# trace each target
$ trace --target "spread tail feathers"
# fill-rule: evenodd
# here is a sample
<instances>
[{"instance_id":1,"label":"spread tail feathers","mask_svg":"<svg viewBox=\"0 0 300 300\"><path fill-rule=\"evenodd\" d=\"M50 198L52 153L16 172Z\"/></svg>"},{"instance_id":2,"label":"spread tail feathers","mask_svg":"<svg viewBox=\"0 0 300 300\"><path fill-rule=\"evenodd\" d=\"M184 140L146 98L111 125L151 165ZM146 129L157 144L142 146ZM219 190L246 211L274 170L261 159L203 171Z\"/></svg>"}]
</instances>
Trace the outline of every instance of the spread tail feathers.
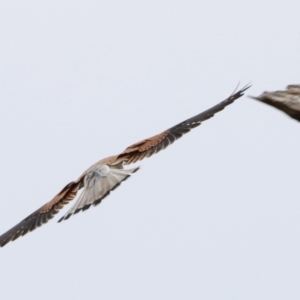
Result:
<instances>
[{"instance_id":1,"label":"spread tail feathers","mask_svg":"<svg viewBox=\"0 0 300 300\"><path fill-rule=\"evenodd\" d=\"M110 192L116 188L125 180L132 174L137 171L139 167L132 169L127 170L121 169L109 168L105 164L90 171L86 176L83 190L76 202L70 209L58 222L69 219L71 215L78 213L80 211L84 211L88 209L92 205L97 206L102 200L102 199L109 195Z\"/></svg>"}]
</instances>

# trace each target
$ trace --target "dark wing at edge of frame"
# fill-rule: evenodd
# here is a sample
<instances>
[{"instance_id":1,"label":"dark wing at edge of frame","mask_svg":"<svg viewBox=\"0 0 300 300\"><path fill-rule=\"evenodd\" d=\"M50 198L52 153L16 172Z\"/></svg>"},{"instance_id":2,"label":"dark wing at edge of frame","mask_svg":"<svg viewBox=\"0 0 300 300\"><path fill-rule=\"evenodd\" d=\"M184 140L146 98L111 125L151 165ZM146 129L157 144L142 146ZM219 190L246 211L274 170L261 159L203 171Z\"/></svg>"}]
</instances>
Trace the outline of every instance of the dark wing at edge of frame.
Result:
<instances>
[{"instance_id":1,"label":"dark wing at edge of frame","mask_svg":"<svg viewBox=\"0 0 300 300\"><path fill-rule=\"evenodd\" d=\"M300 85L288 85L285 91L264 92L259 96L248 96L252 99L256 100L273 107L278 109L285 113L295 120L300 121Z\"/></svg>"},{"instance_id":2,"label":"dark wing at edge of frame","mask_svg":"<svg viewBox=\"0 0 300 300\"><path fill-rule=\"evenodd\" d=\"M117 160L123 160L124 164L129 164L134 163L146 157L149 157L158 152L164 149L173 143L173 142L181 137L192 129L200 125L204 121L214 116L218 112L222 110L227 106L232 103L239 98L243 96L246 90L252 86L248 85L236 92L235 92L225 100L205 111L174 126L163 132L159 134L141 141L132 145L125 149L122 153L117 156Z\"/></svg>"},{"instance_id":3,"label":"dark wing at edge of frame","mask_svg":"<svg viewBox=\"0 0 300 300\"><path fill-rule=\"evenodd\" d=\"M63 188L60 193L56 195L53 199L31 214L19 223L9 230L0 236L0 247L5 246L8 242L13 241L22 236L32 231L46 223L56 215L62 207L74 199L80 186L80 182L76 182L72 182Z\"/></svg>"}]
</instances>

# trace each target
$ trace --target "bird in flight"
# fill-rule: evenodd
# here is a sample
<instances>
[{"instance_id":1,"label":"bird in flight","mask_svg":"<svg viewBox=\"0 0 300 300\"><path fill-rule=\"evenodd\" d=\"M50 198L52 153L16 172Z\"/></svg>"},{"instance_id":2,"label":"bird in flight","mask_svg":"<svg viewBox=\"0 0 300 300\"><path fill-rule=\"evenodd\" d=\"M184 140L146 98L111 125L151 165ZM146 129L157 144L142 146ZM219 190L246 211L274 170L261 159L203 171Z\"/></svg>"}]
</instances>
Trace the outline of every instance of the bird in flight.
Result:
<instances>
[{"instance_id":1,"label":"bird in flight","mask_svg":"<svg viewBox=\"0 0 300 300\"><path fill-rule=\"evenodd\" d=\"M157 135L146 139L127 147L124 151L119 154L102 159L87 169L78 179L67 184L55 197L12 228L0 236L0 247L5 246L8 242L13 241L22 236L46 223L51 219L67 204L75 198L78 191L82 188L82 191L75 203L59 221L66 220L78 212L87 210L92 205L96 206L113 190L117 187L130 176L140 168L126 169L122 168L125 166L151 156L156 153L164 149L192 129L198 126L204 121L214 116L214 114L222 110L227 106L239 98L243 96L244 92L251 86L248 85L234 93L225 100L205 111L170 128Z\"/></svg>"},{"instance_id":2,"label":"bird in flight","mask_svg":"<svg viewBox=\"0 0 300 300\"><path fill-rule=\"evenodd\" d=\"M288 115L295 120L300 121L300 85L288 85L285 91L263 92L260 96L256 97L250 96L250 98L257 100L274 107L282 111Z\"/></svg>"}]
</instances>

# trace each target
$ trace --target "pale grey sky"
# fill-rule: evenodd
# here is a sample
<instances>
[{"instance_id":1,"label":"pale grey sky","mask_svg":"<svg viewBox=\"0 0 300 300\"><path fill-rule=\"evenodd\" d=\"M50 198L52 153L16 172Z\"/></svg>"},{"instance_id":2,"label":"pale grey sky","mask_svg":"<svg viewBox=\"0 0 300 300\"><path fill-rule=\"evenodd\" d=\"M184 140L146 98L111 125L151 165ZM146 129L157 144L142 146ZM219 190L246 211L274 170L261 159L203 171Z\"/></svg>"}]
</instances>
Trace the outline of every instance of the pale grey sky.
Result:
<instances>
[{"instance_id":1,"label":"pale grey sky","mask_svg":"<svg viewBox=\"0 0 300 300\"><path fill-rule=\"evenodd\" d=\"M243 85L251 81L254 85L246 94L257 95L266 90L282 89L288 84L299 83L300 57L300 36L299 1L211 1L0 1L0 96L1 101L0 134L2 154L0 158L1 196L0 230L4 232L52 198L65 184L76 178L90 165L100 159L119 152L134 142L158 133L179 122L214 105L229 96L239 82ZM243 97L166 150L139 164L142 168L98 206L57 225L59 216L38 230L0 249L0 263L1 299L107 299L256 299L299 299L300 208L299 189L300 143L299 124L275 109Z\"/></svg>"}]
</instances>

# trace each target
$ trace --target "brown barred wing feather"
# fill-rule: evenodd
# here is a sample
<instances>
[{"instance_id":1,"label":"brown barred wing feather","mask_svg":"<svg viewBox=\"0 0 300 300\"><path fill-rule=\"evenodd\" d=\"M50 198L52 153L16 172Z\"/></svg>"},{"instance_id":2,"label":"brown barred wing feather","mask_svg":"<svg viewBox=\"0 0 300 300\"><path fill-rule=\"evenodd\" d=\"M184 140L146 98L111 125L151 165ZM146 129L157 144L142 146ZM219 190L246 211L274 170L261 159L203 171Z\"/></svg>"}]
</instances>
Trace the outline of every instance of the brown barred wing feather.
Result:
<instances>
[{"instance_id":1,"label":"brown barred wing feather","mask_svg":"<svg viewBox=\"0 0 300 300\"><path fill-rule=\"evenodd\" d=\"M234 93L229 97L223 101L209 109L193 117L182 122L159 134L134 144L125 149L121 154L117 156L116 161L123 160L123 164L129 164L134 163L146 157L149 157L158 152L164 149L170 145L175 141L187 133L192 129L200 125L204 121L214 116L218 112L222 110L227 106L232 103L239 98L243 96L245 91L251 86L248 85L240 90Z\"/></svg>"},{"instance_id":2,"label":"brown barred wing feather","mask_svg":"<svg viewBox=\"0 0 300 300\"><path fill-rule=\"evenodd\" d=\"M32 231L46 223L56 215L62 207L74 199L81 184L78 180L77 182L72 182L63 188L60 193L56 195L53 199L37 210L5 233L0 236L0 247L5 246L8 242L13 241L22 236Z\"/></svg>"}]
</instances>

